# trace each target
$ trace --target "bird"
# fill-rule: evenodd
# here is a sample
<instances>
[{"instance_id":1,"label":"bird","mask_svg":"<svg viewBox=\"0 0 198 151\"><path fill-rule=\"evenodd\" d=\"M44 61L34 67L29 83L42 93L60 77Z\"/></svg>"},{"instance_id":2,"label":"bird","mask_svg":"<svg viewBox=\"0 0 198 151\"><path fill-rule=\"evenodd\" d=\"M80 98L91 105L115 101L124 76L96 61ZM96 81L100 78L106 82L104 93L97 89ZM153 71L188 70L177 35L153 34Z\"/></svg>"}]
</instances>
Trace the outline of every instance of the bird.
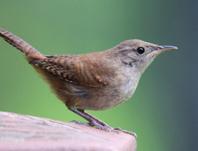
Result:
<instances>
[{"instance_id":1,"label":"bird","mask_svg":"<svg viewBox=\"0 0 198 151\"><path fill-rule=\"evenodd\" d=\"M0 36L7 42L22 52L30 65L45 79L55 94L65 105L68 109L88 121L88 124L99 129L106 130L112 129L109 125L88 113L84 110L102 110L111 108L118 105L123 102L127 101L131 97L132 97L138 85L140 79L142 75L147 68L156 57L163 52L179 49L176 46L155 44L137 39L127 40L123 41L109 49L101 51L92 52L84 54L69 55L45 55L19 37L8 31L0 27Z\"/></svg>"}]
</instances>

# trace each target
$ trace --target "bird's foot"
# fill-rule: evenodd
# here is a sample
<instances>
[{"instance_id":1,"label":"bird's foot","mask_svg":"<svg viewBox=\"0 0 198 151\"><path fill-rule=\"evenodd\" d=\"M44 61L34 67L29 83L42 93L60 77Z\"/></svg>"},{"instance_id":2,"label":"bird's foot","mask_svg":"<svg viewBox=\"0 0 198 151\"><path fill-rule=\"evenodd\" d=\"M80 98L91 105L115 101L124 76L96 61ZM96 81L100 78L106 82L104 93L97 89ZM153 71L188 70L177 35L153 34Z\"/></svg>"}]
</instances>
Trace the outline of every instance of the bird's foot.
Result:
<instances>
[{"instance_id":1,"label":"bird's foot","mask_svg":"<svg viewBox=\"0 0 198 151\"><path fill-rule=\"evenodd\" d=\"M131 131L132 132L125 130L124 130L120 128L114 128L115 131L120 131L133 136L136 138L137 138L137 134L136 133Z\"/></svg>"},{"instance_id":2,"label":"bird's foot","mask_svg":"<svg viewBox=\"0 0 198 151\"><path fill-rule=\"evenodd\" d=\"M109 132L115 130L113 128L108 125L104 123L99 123L95 121L94 121L87 123L82 122L74 120L70 122L75 123L81 125L88 126L88 125L95 128Z\"/></svg>"},{"instance_id":3,"label":"bird's foot","mask_svg":"<svg viewBox=\"0 0 198 151\"><path fill-rule=\"evenodd\" d=\"M89 124L86 123L74 120L71 121L71 122L76 124L83 125L87 126Z\"/></svg>"},{"instance_id":4,"label":"bird's foot","mask_svg":"<svg viewBox=\"0 0 198 151\"><path fill-rule=\"evenodd\" d=\"M89 125L98 129L103 130L109 132L110 132L114 129L113 128L105 123L102 122L92 121L88 123Z\"/></svg>"},{"instance_id":5,"label":"bird's foot","mask_svg":"<svg viewBox=\"0 0 198 151\"><path fill-rule=\"evenodd\" d=\"M135 132L131 132L124 130L120 128L113 128L105 123L99 123L95 121L91 121L93 122L88 123L89 125L98 129L103 130L107 132L113 132L117 133L121 132L134 136L136 138L137 138L137 134Z\"/></svg>"},{"instance_id":6,"label":"bird's foot","mask_svg":"<svg viewBox=\"0 0 198 151\"><path fill-rule=\"evenodd\" d=\"M76 123L78 124L87 126L88 125L90 126L98 129L101 130L108 132L113 132L117 133L121 132L134 136L136 138L137 138L137 134L134 132L127 131L120 128L113 128L107 124L103 122L100 122L100 123L96 121L88 122L90 123L85 123L78 121L74 121L76 120L70 122Z\"/></svg>"}]
</instances>

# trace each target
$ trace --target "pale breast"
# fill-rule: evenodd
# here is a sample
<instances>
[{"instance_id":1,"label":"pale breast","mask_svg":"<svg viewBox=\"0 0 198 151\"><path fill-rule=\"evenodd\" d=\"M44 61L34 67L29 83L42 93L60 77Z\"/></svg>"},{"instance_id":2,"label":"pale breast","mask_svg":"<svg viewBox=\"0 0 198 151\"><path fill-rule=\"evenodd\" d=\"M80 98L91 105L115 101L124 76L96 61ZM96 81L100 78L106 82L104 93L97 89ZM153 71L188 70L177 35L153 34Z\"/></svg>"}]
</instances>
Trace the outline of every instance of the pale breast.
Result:
<instances>
[{"instance_id":1,"label":"pale breast","mask_svg":"<svg viewBox=\"0 0 198 151\"><path fill-rule=\"evenodd\" d=\"M106 109L117 105L127 100L133 95L138 84L138 83L140 76L139 74L134 74L132 70L125 70L125 72L119 72L118 76L114 79L114 82L112 82L112 85L108 87L101 90L100 89L99 95L95 95L99 97L95 97L94 99L94 107L93 106L88 109L96 109L94 110L101 109ZM92 101L93 101L93 100L89 100Z\"/></svg>"},{"instance_id":2,"label":"pale breast","mask_svg":"<svg viewBox=\"0 0 198 151\"><path fill-rule=\"evenodd\" d=\"M120 92L122 96L122 99L125 100L129 99L134 93L136 89L138 82L137 80L133 79L128 79L127 81L126 79L126 83L125 81L120 88Z\"/></svg>"},{"instance_id":3,"label":"pale breast","mask_svg":"<svg viewBox=\"0 0 198 151\"><path fill-rule=\"evenodd\" d=\"M120 82L120 86L119 90L120 90L121 101L124 101L130 98L134 93L136 89L140 78L140 74L129 68L129 69L123 71L121 75L122 77Z\"/></svg>"}]
</instances>

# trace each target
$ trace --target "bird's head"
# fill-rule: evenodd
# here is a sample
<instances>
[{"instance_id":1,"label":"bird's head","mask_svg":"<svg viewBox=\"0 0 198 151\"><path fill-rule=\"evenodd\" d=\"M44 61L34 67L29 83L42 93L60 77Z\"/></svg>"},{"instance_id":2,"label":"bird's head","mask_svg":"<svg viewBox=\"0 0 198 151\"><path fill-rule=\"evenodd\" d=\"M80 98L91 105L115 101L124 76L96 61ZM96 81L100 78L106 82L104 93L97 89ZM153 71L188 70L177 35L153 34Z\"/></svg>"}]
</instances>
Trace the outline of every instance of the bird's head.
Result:
<instances>
[{"instance_id":1,"label":"bird's head","mask_svg":"<svg viewBox=\"0 0 198 151\"><path fill-rule=\"evenodd\" d=\"M123 64L128 67L132 67L136 69L142 73L148 66L160 53L171 50L174 50L179 49L175 46L165 45L159 45L147 42L140 40L135 39L133 40L127 40L122 42L112 49L115 53L117 57L118 55L120 59Z\"/></svg>"}]
</instances>

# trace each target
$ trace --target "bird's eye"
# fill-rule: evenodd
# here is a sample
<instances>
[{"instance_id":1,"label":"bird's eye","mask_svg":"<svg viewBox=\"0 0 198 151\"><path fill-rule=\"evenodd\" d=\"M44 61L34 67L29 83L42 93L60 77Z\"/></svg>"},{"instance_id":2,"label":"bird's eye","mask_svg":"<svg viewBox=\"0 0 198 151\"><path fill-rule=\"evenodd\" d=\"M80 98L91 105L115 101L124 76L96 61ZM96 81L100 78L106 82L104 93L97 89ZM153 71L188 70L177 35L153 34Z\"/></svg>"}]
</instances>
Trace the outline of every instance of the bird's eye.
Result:
<instances>
[{"instance_id":1,"label":"bird's eye","mask_svg":"<svg viewBox=\"0 0 198 151\"><path fill-rule=\"evenodd\" d=\"M142 47L138 47L137 50L137 51L139 54L143 54L145 51L146 50Z\"/></svg>"}]
</instances>

